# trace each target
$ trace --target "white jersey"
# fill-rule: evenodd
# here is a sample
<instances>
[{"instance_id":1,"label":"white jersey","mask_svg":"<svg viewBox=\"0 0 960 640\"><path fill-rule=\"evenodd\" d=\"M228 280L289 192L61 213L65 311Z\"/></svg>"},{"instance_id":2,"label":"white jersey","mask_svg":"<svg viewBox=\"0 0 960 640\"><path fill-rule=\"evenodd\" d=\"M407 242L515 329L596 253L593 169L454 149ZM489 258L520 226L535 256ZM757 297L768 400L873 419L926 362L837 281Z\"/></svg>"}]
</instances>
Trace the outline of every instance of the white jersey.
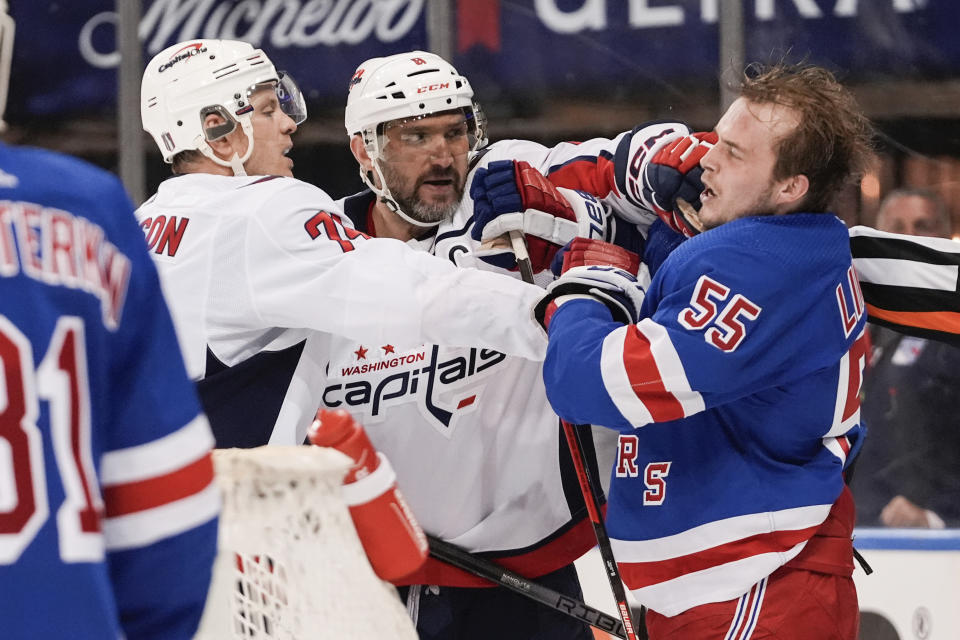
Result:
<instances>
[{"instance_id":1,"label":"white jersey","mask_svg":"<svg viewBox=\"0 0 960 640\"><path fill-rule=\"evenodd\" d=\"M595 544L559 420L547 401L540 363L476 345L472 348L453 348L427 344L403 352L392 342L371 342L332 337L323 398L324 407L347 410L364 425L375 446L393 462L400 487L425 531L473 551L494 553L497 560L526 575L537 576L569 564ZM410 247L439 255L470 272L478 269L509 273L480 259L479 243L470 238L474 204L467 193L455 214L422 239L409 240ZM525 160L544 172L583 152L572 143L551 149L532 142L513 140L492 144L474 162L466 181L467 191L477 168L497 159ZM370 232L369 216L376 199L372 192L366 191L337 202L359 231ZM431 562L425 569L404 580L410 583L473 585ZM553 280L548 270L537 274L537 282Z\"/></svg>"},{"instance_id":2,"label":"white jersey","mask_svg":"<svg viewBox=\"0 0 960 640\"><path fill-rule=\"evenodd\" d=\"M334 202L320 189L289 177L240 177L193 174L168 179L137 213L170 306L187 367L198 386L219 446L256 446L268 443L300 444L322 398L330 335L337 334L365 344L393 344L399 353L427 342L458 346L480 346L535 360L542 360L546 339L529 310L541 292L536 287L475 270L457 269L447 262L411 249L401 242L387 239L372 240L351 228Z\"/></svg>"}]
</instances>

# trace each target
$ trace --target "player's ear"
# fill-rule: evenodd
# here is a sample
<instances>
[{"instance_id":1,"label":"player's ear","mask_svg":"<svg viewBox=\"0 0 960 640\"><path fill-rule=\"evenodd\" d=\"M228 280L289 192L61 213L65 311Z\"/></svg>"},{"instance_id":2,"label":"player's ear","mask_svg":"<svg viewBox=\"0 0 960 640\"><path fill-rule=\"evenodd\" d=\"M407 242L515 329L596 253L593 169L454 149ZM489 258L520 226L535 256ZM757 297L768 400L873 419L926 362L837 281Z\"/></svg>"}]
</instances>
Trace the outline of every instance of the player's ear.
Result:
<instances>
[{"instance_id":1,"label":"player's ear","mask_svg":"<svg viewBox=\"0 0 960 640\"><path fill-rule=\"evenodd\" d=\"M236 126L231 133L222 136L213 140L208 140L208 144L213 151L219 156L225 159L231 157L235 151L242 157L244 149L239 149L237 144L241 141L236 137L239 132L239 139L246 139L240 126ZM227 123L222 116L216 113L209 113L204 116L203 123L203 131L216 131L218 127L222 127Z\"/></svg>"},{"instance_id":2,"label":"player's ear","mask_svg":"<svg viewBox=\"0 0 960 640\"><path fill-rule=\"evenodd\" d=\"M778 182L775 194L775 213L786 213L798 210L801 205L803 199L807 194L809 190L809 180L807 176L802 174L799 174L789 177Z\"/></svg>"},{"instance_id":3,"label":"player's ear","mask_svg":"<svg viewBox=\"0 0 960 640\"><path fill-rule=\"evenodd\" d=\"M372 162L366 149L360 134L354 134L350 140L350 148L355 158L365 172L372 170Z\"/></svg>"},{"instance_id":4,"label":"player's ear","mask_svg":"<svg viewBox=\"0 0 960 640\"><path fill-rule=\"evenodd\" d=\"M370 157L362 138L361 134L354 134L350 140L350 148L361 169L361 172L365 175L367 180L371 181L380 187L381 180L378 173L373 170L373 161Z\"/></svg>"}]
</instances>

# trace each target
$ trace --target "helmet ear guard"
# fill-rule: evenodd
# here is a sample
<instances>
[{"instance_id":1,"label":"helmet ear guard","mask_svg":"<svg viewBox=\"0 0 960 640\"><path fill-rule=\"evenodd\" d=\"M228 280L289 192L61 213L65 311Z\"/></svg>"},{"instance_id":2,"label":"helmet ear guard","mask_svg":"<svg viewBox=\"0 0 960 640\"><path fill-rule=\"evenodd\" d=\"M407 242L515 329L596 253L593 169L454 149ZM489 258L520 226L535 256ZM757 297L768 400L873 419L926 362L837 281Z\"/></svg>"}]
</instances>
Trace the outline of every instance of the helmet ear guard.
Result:
<instances>
[{"instance_id":1,"label":"helmet ear guard","mask_svg":"<svg viewBox=\"0 0 960 640\"><path fill-rule=\"evenodd\" d=\"M204 123L203 130L205 140L210 141L216 140L233 132L236 128L238 123L222 105L211 105L201 109L199 115L202 123ZM219 116L224 120L223 124L210 126L210 127L205 126L207 115L215 114Z\"/></svg>"}]
</instances>

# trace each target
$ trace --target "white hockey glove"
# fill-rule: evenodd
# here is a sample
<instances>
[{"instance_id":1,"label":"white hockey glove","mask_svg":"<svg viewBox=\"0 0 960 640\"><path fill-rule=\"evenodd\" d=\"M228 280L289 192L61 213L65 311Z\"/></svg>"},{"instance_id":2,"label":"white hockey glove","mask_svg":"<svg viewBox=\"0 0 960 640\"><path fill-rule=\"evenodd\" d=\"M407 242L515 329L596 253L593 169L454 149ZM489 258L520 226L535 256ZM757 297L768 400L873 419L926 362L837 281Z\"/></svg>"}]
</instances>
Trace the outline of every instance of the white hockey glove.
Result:
<instances>
[{"instance_id":1,"label":"white hockey glove","mask_svg":"<svg viewBox=\"0 0 960 640\"><path fill-rule=\"evenodd\" d=\"M575 267L567 271L547 287L547 293L537 304L534 310L534 315L538 322L546 329L556 308L573 299L592 299L602 303L610 310L615 321L625 324L632 324L639 321L641 309L649 279L644 277L646 268L642 266L640 278L624 270L611 266L594 265ZM641 283L641 278L647 281Z\"/></svg>"}]
</instances>

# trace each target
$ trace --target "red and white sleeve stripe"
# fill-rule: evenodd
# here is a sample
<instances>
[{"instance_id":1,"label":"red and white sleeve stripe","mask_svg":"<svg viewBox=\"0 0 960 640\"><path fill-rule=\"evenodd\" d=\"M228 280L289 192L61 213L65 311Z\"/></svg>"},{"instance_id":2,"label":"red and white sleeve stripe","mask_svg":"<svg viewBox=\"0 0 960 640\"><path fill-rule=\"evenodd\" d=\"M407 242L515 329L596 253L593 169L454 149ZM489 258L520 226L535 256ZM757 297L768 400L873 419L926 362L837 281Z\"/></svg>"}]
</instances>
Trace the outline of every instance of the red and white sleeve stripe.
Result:
<instances>
[{"instance_id":1,"label":"red and white sleeve stripe","mask_svg":"<svg viewBox=\"0 0 960 640\"><path fill-rule=\"evenodd\" d=\"M616 185L615 166L612 153L602 148L596 150L596 144L590 142L576 148L578 155L550 168L545 172L553 184L559 187L584 191L602 199L611 194L621 197Z\"/></svg>"},{"instance_id":2,"label":"red and white sleeve stripe","mask_svg":"<svg viewBox=\"0 0 960 640\"><path fill-rule=\"evenodd\" d=\"M701 394L691 389L681 360L665 328L649 319L644 319L640 323L619 328L604 338L601 357L601 372L604 384L618 410L636 427L650 423L679 419L703 411L705 407Z\"/></svg>"},{"instance_id":3,"label":"red and white sleeve stripe","mask_svg":"<svg viewBox=\"0 0 960 640\"><path fill-rule=\"evenodd\" d=\"M219 513L220 496L215 484L211 452L214 442L206 417L202 414L177 431L157 440L133 447L104 453L101 465L101 479L105 509L104 533L106 548L113 551L144 546L184 532L208 521Z\"/></svg>"},{"instance_id":4,"label":"red and white sleeve stripe","mask_svg":"<svg viewBox=\"0 0 960 640\"><path fill-rule=\"evenodd\" d=\"M648 540L623 540L612 538L611 542L623 580L636 598L665 615L671 616L699 604L733 599L749 590L750 586L798 555L829 514L832 504L790 508L766 513L747 514L704 524L670 536Z\"/></svg>"}]
</instances>

